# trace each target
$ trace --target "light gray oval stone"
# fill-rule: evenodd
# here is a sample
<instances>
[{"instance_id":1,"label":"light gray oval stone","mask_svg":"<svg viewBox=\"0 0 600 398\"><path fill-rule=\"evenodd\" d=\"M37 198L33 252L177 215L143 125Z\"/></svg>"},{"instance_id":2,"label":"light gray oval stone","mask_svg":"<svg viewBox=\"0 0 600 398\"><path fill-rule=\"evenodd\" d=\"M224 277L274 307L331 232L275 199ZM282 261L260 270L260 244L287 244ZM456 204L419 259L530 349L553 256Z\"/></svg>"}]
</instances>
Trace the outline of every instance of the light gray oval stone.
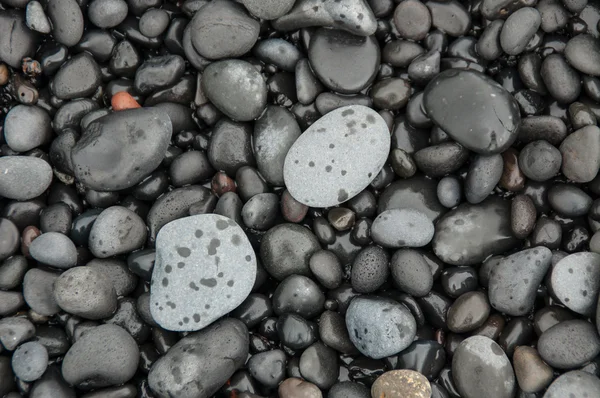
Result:
<instances>
[{"instance_id":1,"label":"light gray oval stone","mask_svg":"<svg viewBox=\"0 0 600 398\"><path fill-rule=\"evenodd\" d=\"M51 33L51 26L42 6L39 2L34 0L28 3L26 9L26 24L29 29L45 34Z\"/></svg>"},{"instance_id":2,"label":"light gray oval stone","mask_svg":"<svg viewBox=\"0 0 600 398\"><path fill-rule=\"evenodd\" d=\"M427 245L433 237L435 230L432 222L425 213L415 209L408 208L406 209L393 209L382 212L373 222L371 229L371 237L376 243L389 248L412 247L421 247Z\"/></svg>"},{"instance_id":3,"label":"light gray oval stone","mask_svg":"<svg viewBox=\"0 0 600 398\"><path fill-rule=\"evenodd\" d=\"M346 326L352 342L361 353L371 358L378 359L397 354L406 348L412 343L416 333L416 322L413 316L407 308L395 301L383 298L366 296L353 299L346 313Z\"/></svg>"},{"instance_id":4,"label":"light gray oval stone","mask_svg":"<svg viewBox=\"0 0 600 398\"><path fill-rule=\"evenodd\" d=\"M567 372L556 378L552 384L548 388L542 398L561 398L568 397L569 395L577 397L597 397L600 390L600 379L594 375L583 371L576 370L576 371Z\"/></svg>"},{"instance_id":5,"label":"light gray oval stone","mask_svg":"<svg viewBox=\"0 0 600 398\"><path fill-rule=\"evenodd\" d=\"M41 235L32 242L29 248L31 256L38 261L45 264L58 268L69 268L75 266L77 262L77 250L74 243L65 235L57 232L48 232Z\"/></svg>"},{"instance_id":6,"label":"light gray oval stone","mask_svg":"<svg viewBox=\"0 0 600 398\"><path fill-rule=\"evenodd\" d=\"M280 17L286 14L293 6L296 0L242 0L242 2L249 12L259 18L267 20L272 20Z\"/></svg>"},{"instance_id":7,"label":"light gray oval stone","mask_svg":"<svg viewBox=\"0 0 600 398\"><path fill-rule=\"evenodd\" d=\"M0 158L0 196L10 199L19 200L27 200L32 199L42 194L49 186L52 180L52 170L49 164L45 160L30 156L5 156Z\"/></svg>"},{"instance_id":8,"label":"light gray oval stone","mask_svg":"<svg viewBox=\"0 0 600 398\"><path fill-rule=\"evenodd\" d=\"M12 351L22 342L32 338L35 334L35 327L28 319L21 317L6 317L1 319L0 320L0 342L7 350Z\"/></svg>"},{"instance_id":9,"label":"light gray oval stone","mask_svg":"<svg viewBox=\"0 0 600 398\"><path fill-rule=\"evenodd\" d=\"M19 152L25 152L49 142L52 137L52 129L50 116L45 110L37 106L17 105L10 110L6 116L4 122L4 137L9 147L13 150Z\"/></svg>"},{"instance_id":10,"label":"light gray oval stone","mask_svg":"<svg viewBox=\"0 0 600 398\"><path fill-rule=\"evenodd\" d=\"M176 220L165 225L157 235L156 246L156 260L152 277L150 306L153 319L165 329L176 331L189 331L200 330L237 307L247 298L254 284L257 269L255 253L243 230L231 219L215 214L203 214Z\"/></svg>"},{"instance_id":11,"label":"light gray oval stone","mask_svg":"<svg viewBox=\"0 0 600 398\"><path fill-rule=\"evenodd\" d=\"M41 344L37 342L27 342L18 347L13 354L11 362L14 373L21 380L27 382L31 382L40 378L44 373L48 366L48 353L45 347Z\"/></svg>"},{"instance_id":12,"label":"light gray oval stone","mask_svg":"<svg viewBox=\"0 0 600 398\"><path fill-rule=\"evenodd\" d=\"M51 316L59 312L60 308L54 299L53 292L53 284L60 274L41 269L35 268L29 270L25 275L23 283L23 292L24 298L30 308L40 315Z\"/></svg>"},{"instance_id":13,"label":"light gray oval stone","mask_svg":"<svg viewBox=\"0 0 600 398\"><path fill-rule=\"evenodd\" d=\"M147 236L147 230L144 221L134 212L122 206L113 206L104 210L96 219L91 229L89 239L89 249L97 258L105 258L127 253L140 248L143 246Z\"/></svg>"},{"instance_id":14,"label":"light gray oval stone","mask_svg":"<svg viewBox=\"0 0 600 398\"><path fill-rule=\"evenodd\" d=\"M583 315L591 315L595 308L600 287L600 254L589 252L581 252L569 255L560 260L552 269L550 281L554 294L560 302L573 311Z\"/></svg>"},{"instance_id":15,"label":"light gray oval stone","mask_svg":"<svg viewBox=\"0 0 600 398\"><path fill-rule=\"evenodd\" d=\"M376 111L358 104L337 109L320 118L305 131L291 147L286 157L284 167L284 179L288 190L295 199L304 204L313 207L331 207L347 201L365 189L377 175L387 160L391 141L388 127L384 119Z\"/></svg>"},{"instance_id":16,"label":"light gray oval stone","mask_svg":"<svg viewBox=\"0 0 600 398\"><path fill-rule=\"evenodd\" d=\"M84 18L80 7L76 0L49 0L47 12L53 27L53 36L56 41L68 47L73 46L79 42L83 34L84 28Z\"/></svg>"},{"instance_id":17,"label":"light gray oval stone","mask_svg":"<svg viewBox=\"0 0 600 398\"><path fill-rule=\"evenodd\" d=\"M492 269L488 291L490 303L496 310L514 316L521 316L530 312L534 304L538 287L551 264L552 252L546 247L541 246L521 251L504 258Z\"/></svg>"}]
</instances>

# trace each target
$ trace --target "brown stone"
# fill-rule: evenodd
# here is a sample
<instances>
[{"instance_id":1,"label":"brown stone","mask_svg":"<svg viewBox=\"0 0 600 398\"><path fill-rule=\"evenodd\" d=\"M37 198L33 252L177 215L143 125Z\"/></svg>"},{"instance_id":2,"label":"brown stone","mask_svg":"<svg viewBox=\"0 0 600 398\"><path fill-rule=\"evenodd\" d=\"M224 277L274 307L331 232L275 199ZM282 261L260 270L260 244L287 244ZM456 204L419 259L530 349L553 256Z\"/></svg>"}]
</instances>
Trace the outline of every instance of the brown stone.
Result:
<instances>
[{"instance_id":1,"label":"brown stone","mask_svg":"<svg viewBox=\"0 0 600 398\"><path fill-rule=\"evenodd\" d=\"M484 336L496 341L499 337L504 328L506 322L503 316L499 314L493 314L489 316L484 324L473 332L473 335L479 335Z\"/></svg>"},{"instance_id":2,"label":"brown stone","mask_svg":"<svg viewBox=\"0 0 600 398\"><path fill-rule=\"evenodd\" d=\"M514 369L519 386L524 392L531 393L536 393L546 388L551 382L553 378L553 369L543 361L536 349L526 346L517 346L513 356L513 363Z\"/></svg>"},{"instance_id":3,"label":"brown stone","mask_svg":"<svg viewBox=\"0 0 600 398\"><path fill-rule=\"evenodd\" d=\"M330 210L327 215L329 223L337 230L340 231L344 231L350 229L354 225L355 221L355 214L352 210L345 208L341 207L337 207Z\"/></svg>"},{"instance_id":4,"label":"brown stone","mask_svg":"<svg viewBox=\"0 0 600 398\"><path fill-rule=\"evenodd\" d=\"M31 258L29 251L29 247L34 239L41 235L41 231L37 227L33 226L28 226L22 231L21 250L22 254L27 258Z\"/></svg>"},{"instance_id":5,"label":"brown stone","mask_svg":"<svg viewBox=\"0 0 600 398\"><path fill-rule=\"evenodd\" d=\"M501 187L507 190L515 192L523 189L525 184L525 177L518 165L518 151L513 148L509 148L504 152L502 153L504 164L503 173L499 183Z\"/></svg>"},{"instance_id":6,"label":"brown stone","mask_svg":"<svg viewBox=\"0 0 600 398\"><path fill-rule=\"evenodd\" d=\"M226 173L222 172L217 172L214 176L211 182L211 188L213 192L218 198L227 192L236 192L236 185L233 179L230 178Z\"/></svg>"},{"instance_id":7,"label":"brown stone","mask_svg":"<svg viewBox=\"0 0 600 398\"><path fill-rule=\"evenodd\" d=\"M306 215L308 211L308 206L301 203L294 199L288 191L289 190L285 190L281 197L281 210L283 217L286 221L294 223L298 223L302 221Z\"/></svg>"},{"instance_id":8,"label":"brown stone","mask_svg":"<svg viewBox=\"0 0 600 398\"><path fill-rule=\"evenodd\" d=\"M373 384L371 390L371 394L372 398L430 398L432 394L431 385L425 376L418 372L411 370L392 370L381 375Z\"/></svg>"},{"instance_id":9,"label":"brown stone","mask_svg":"<svg viewBox=\"0 0 600 398\"><path fill-rule=\"evenodd\" d=\"M537 216L537 212L533 201L529 196L521 194L514 197L511 203L511 228L514 235L519 239L523 239L530 235L534 228Z\"/></svg>"},{"instance_id":10,"label":"brown stone","mask_svg":"<svg viewBox=\"0 0 600 398\"><path fill-rule=\"evenodd\" d=\"M9 80L9 76L10 76L8 67L4 64L0 64L0 86L3 86L7 84Z\"/></svg>"},{"instance_id":11,"label":"brown stone","mask_svg":"<svg viewBox=\"0 0 600 398\"><path fill-rule=\"evenodd\" d=\"M323 397L322 393L319 388L315 385L311 383L298 378L288 378L281 383L278 388L279 396L283 398L321 398Z\"/></svg>"}]
</instances>

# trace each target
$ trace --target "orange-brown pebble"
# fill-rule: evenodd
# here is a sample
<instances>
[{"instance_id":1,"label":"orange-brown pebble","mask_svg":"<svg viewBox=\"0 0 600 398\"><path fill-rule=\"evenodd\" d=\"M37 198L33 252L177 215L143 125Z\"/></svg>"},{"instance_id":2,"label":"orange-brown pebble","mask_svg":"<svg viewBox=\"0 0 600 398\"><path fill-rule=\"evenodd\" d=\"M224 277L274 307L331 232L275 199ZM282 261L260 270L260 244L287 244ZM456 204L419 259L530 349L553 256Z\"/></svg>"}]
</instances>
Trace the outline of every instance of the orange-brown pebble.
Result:
<instances>
[{"instance_id":1,"label":"orange-brown pebble","mask_svg":"<svg viewBox=\"0 0 600 398\"><path fill-rule=\"evenodd\" d=\"M126 91L121 91L113 95L111 99L111 105L114 111L120 111L122 110L139 108L142 106Z\"/></svg>"},{"instance_id":2,"label":"orange-brown pebble","mask_svg":"<svg viewBox=\"0 0 600 398\"><path fill-rule=\"evenodd\" d=\"M283 217L286 221L294 223L298 223L302 221L306 215L309 207L295 200L287 190L285 190L282 195L281 200L281 210Z\"/></svg>"},{"instance_id":3,"label":"orange-brown pebble","mask_svg":"<svg viewBox=\"0 0 600 398\"><path fill-rule=\"evenodd\" d=\"M301 379L292 377L285 380L279 385L278 391L281 398L321 398L323 397L322 393L319 388L315 385L309 382L305 381Z\"/></svg>"},{"instance_id":4,"label":"orange-brown pebble","mask_svg":"<svg viewBox=\"0 0 600 398\"><path fill-rule=\"evenodd\" d=\"M222 172L217 172L213 177L211 184L211 190L218 198L227 192L236 192L236 185L233 179L230 178L226 173Z\"/></svg>"},{"instance_id":5,"label":"orange-brown pebble","mask_svg":"<svg viewBox=\"0 0 600 398\"><path fill-rule=\"evenodd\" d=\"M515 192L523 189L525 184L525 177L519 167L518 160L518 151L513 148L509 148L504 152L502 154L504 162L504 169L499 184L504 189Z\"/></svg>"},{"instance_id":6,"label":"orange-brown pebble","mask_svg":"<svg viewBox=\"0 0 600 398\"><path fill-rule=\"evenodd\" d=\"M411 370L404 370L395 370L389 371L381 375L373 384L371 390L371 394L372 398L430 398L432 394L431 385L425 376L418 372Z\"/></svg>"},{"instance_id":7,"label":"orange-brown pebble","mask_svg":"<svg viewBox=\"0 0 600 398\"><path fill-rule=\"evenodd\" d=\"M3 86L7 84L9 80L9 71L8 67L4 64L0 64L0 86Z\"/></svg>"},{"instance_id":8,"label":"orange-brown pebble","mask_svg":"<svg viewBox=\"0 0 600 398\"><path fill-rule=\"evenodd\" d=\"M22 231L21 250L22 254L26 257L31 258L29 251L29 247L32 241L41 235L41 231L37 227L33 226L28 226Z\"/></svg>"}]
</instances>

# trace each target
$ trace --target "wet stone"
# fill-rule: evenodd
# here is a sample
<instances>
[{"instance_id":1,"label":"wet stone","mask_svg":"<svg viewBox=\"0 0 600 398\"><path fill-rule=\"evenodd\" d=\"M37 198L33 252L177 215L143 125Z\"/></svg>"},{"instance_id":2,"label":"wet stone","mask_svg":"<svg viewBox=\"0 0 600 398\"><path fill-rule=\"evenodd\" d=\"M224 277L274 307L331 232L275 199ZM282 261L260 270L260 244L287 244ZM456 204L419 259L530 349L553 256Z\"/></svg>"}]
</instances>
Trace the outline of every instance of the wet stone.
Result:
<instances>
[{"instance_id":1,"label":"wet stone","mask_svg":"<svg viewBox=\"0 0 600 398\"><path fill-rule=\"evenodd\" d=\"M392 397L415 398L428 398L432 397L432 391L430 383L424 375L415 371L406 369L389 371L379 376L371 388L371 397Z\"/></svg>"},{"instance_id":2,"label":"wet stone","mask_svg":"<svg viewBox=\"0 0 600 398\"><path fill-rule=\"evenodd\" d=\"M94 93L101 83L101 77L100 68L92 56L87 53L83 53L73 57L60 67L51 84L52 91L57 98L67 100L82 97L87 97Z\"/></svg>"},{"instance_id":3,"label":"wet stone","mask_svg":"<svg viewBox=\"0 0 600 398\"><path fill-rule=\"evenodd\" d=\"M346 201L357 195L373 180L386 161L390 144L389 131L385 122L375 111L359 105L336 109L317 121L298 138L287 154L284 166L284 177L287 188L294 198L304 204L314 207L330 207Z\"/></svg>"},{"instance_id":4,"label":"wet stone","mask_svg":"<svg viewBox=\"0 0 600 398\"><path fill-rule=\"evenodd\" d=\"M147 234L144 222L136 213L122 206L113 206L104 210L96 219L91 230L89 240L89 249L97 258L105 258L127 253L142 247L146 239Z\"/></svg>"},{"instance_id":5,"label":"wet stone","mask_svg":"<svg viewBox=\"0 0 600 398\"><path fill-rule=\"evenodd\" d=\"M567 60L574 68L585 74L593 76L600 76L600 69L599 65L600 61L600 44L598 39L588 34L581 34L570 39L565 48L564 53Z\"/></svg>"},{"instance_id":6,"label":"wet stone","mask_svg":"<svg viewBox=\"0 0 600 398\"><path fill-rule=\"evenodd\" d=\"M392 209L380 213L374 221L371 227L371 236L375 242L384 246L392 248L409 247L421 247L427 245L433 237L434 231L433 224L424 213L414 209Z\"/></svg>"},{"instance_id":7,"label":"wet stone","mask_svg":"<svg viewBox=\"0 0 600 398\"><path fill-rule=\"evenodd\" d=\"M555 325L546 330L540 337L537 345L538 351L543 360L551 366L558 369L571 369L582 365L598 355L600 351L600 339L595 327L591 323L578 319L573 320L566 320Z\"/></svg>"},{"instance_id":8,"label":"wet stone","mask_svg":"<svg viewBox=\"0 0 600 398\"><path fill-rule=\"evenodd\" d=\"M41 108L36 106L17 105L8 112L4 121L4 138L11 149L18 152L25 152L49 142L52 136L52 128L50 124L51 120L47 112Z\"/></svg>"},{"instance_id":9,"label":"wet stone","mask_svg":"<svg viewBox=\"0 0 600 398\"><path fill-rule=\"evenodd\" d=\"M600 167L600 129L595 126L586 126L570 134L562 143L559 148L563 157L562 168L563 174L572 181L580 183L590 182L597 174Z\"/></svg>"},{"instance_id":10,"label":"wet stone","mask_svg":"<svg viewBox=\"0 0 600 398\"><path fill-rule=\"evenodd\" d=\"M518 105L512 96L496 82L478 72L463 70L448 70L436 76L427 86L425 91L424 102L425 109L429 117L449 135L467 148L483 155L503 152L514 142L517 136L520 117Z\"/></svg>"},{"instance_id":11,"label":"wet stone","mask_svg":"<svg viewBox=\"0 0 600 398\"><path fill-rule=\"evenodd\" d=\"M56 41L68 47L73 46L78 43L82 36L84 28L84 20L83 15L78 3L74 0L50 0L48 4L47 12L53 27L52 33Z\"/></svg>"},{"instance_id":12,"label":"wet stone","mask_svg":"<svg viewBox=\"0 0 600 398\"><path fill-rule=\"evenodd\" d=\"M62 269L73 267L77 262L77 252L74 243L66 236L58 232L48 232L37 237L31 244L29 248L31 256L38 261L57 268L64 268Z\"/></svg>"},{"instance_id":13,"label":"wet stone","mask_svg":"<svg viewBox=\"0 0 600 398\"><path fill-rule=\"evenodd\" d=\"M164 226L158 234L156 242L156 261L152 277L151 298L150 303L152 315L156 322L167 330L182 331L200 330L234 309L244 301L252 289L256 275L256 256L243 230L232 219L214 214L203 214L176 220Z\"/></svg>"}]
</instances>

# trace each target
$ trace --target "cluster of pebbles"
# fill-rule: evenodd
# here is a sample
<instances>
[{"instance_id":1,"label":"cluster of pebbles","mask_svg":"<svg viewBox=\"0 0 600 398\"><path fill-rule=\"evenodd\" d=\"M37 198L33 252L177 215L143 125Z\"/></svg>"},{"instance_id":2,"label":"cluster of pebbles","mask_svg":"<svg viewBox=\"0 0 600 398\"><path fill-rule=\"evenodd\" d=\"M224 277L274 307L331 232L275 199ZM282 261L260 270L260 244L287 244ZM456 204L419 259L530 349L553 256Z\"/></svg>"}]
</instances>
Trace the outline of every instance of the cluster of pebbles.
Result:
<instances>
[{"instance_id":1,"label":"cluster of pebbles","mask_svg":"<svg viewBox=\"0 0 600 398\"><path fill-rule=\"evenodd\" d=\"M63 398L600 398L600 128L600 0L0 0L0 397Z\"/></svg>"}]
</instances>

